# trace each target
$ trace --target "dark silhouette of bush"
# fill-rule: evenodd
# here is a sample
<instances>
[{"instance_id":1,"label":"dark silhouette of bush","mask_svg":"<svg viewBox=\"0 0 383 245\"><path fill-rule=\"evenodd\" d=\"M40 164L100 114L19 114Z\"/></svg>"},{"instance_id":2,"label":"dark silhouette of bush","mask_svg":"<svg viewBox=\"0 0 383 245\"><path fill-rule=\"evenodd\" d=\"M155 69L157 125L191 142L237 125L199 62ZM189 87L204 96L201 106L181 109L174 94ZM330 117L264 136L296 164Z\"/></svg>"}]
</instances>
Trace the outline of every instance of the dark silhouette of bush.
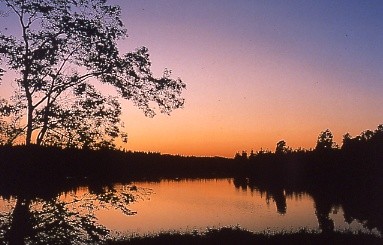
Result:
<instances>
[{"instance_id":1,"label":"dark silhouette of bush","mask_svg":"<svg viewBox=\"0 0 383 245\"><path fill-rule=\"evenodd\" d=\"M277 141L275 153L278 154L285 154L291 152L291 148L289 148L284 140L282 140L278 142Z\"/></svg>"},{"instance_id":2,"label":"dark silhouette of bush","mask_svg":"<svg viewBox=\"0 0 383 245\"><path fill-rule=\"evenodd\" d=\"M336 145L333 141L333 136L332 132L328 129L325 129L327 130L321 132L318 137L317 142L315 149L315 150L320 151L328 151L338 147Z\"/></svg>"}]
</instances>

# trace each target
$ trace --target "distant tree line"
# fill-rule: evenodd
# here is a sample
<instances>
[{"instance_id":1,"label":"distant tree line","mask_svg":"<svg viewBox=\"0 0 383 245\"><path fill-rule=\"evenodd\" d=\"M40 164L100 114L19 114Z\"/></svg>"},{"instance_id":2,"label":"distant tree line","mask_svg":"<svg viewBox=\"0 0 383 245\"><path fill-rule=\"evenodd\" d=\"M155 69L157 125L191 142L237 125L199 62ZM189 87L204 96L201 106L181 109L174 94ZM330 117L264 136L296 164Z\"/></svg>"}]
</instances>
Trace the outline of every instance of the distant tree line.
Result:
<instances>
[{"instance_id":1,"label":"distant tree line","mask_svg":"<svg viewBox=\"0 0 383 245\"><path fill-rule=\"evenodd\" d=\"M300 190L306 192L316 193L327 192L331 190L348 193L352 190L363 190L364 195L381 192L383 185L383 125L379 125L375 130L365 130L357 136L353 137L348 133L344 135L342 146L340 147L334 143L331 131L327 129L321 132L318 137L315 149L311 150L300 149L294 150L288 147L284 141L278 141L275 152L267 151L251 152L248 157L245 151L241 154L237 153L234 160L240 169L242 174L241 178L248 179L246 178L254 179L257 186L261 183L269 188Z\"/></svg>"},{"instance_id":2,"label":"distant tree line","mask_svg":"<svg viewBox=\"0 0 383 245\"><path fill-rule=\"evenodd\" d=\"M249 155L246 151L238 152L235 154L234 159L239 160L253 160L255 157L265 155L282 155L298 153L311 152L332 152L340 150L343 151L366 152L377 149L382 147L383 139L383 124L379 124L376 130L366 130L362 132L357 136L353 137L348 133L343 136L342 145L340 148L333 140L334 137L331 131L327 129L321 132L318 136L316 144L314 150L310 150L299 148L294 150L288 146L285 140L281 140L277 142L274 154L271 150L261 150L257 152L251 151Z\"/></svg>"},{"instance_id":3,"label":"distant tree line","mask_svg":"<svg viewBox=\"0 0 383 245\"><path fill-rule=\"evenodd\" d=\"M378 228L379 232L383 231L383 214L381 210L383 203L381 196L383 185L383 125L379 125L375 130L365 130L353 138L349 133L344 135L342 145L338 146L333 140L333 135L329 129L322 131L318 137L316 147L310 150L301 149L293 150L282 140L277 143L275 152L261 150L255 153L251 151L249 155L245 152L235 154L234 160L243 174L235 179L236 188L255 190L255 189L264 193L275 201L279 213L284 214L287 208L286 197L291 196L295 193L307 193L314 199L317 219L322 232L333 232L335 225L331 217L332 209L342 207L346 223L350 223L354 220L358 220L368 229Z\"/></svg>"}]
</instances>

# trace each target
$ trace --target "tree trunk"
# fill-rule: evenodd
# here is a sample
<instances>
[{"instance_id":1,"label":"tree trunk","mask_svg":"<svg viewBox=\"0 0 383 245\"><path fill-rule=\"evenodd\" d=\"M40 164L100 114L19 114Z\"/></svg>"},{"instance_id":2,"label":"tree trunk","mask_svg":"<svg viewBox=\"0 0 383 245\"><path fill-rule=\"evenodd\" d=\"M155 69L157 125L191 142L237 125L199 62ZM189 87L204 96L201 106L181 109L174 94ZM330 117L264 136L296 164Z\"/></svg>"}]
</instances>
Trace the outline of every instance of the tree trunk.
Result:
<instances>
[{"instance_id":1,"label":"tree trunk","mask_svg":"<svg viewBox=\"0 0 383 245\"><path fill-rule=\"evenodd\" d=\"M39 133L36 142L37 145L41 145L45 136L46 133L48 129L49 116L49 112L50 110L48 105L47 105L44 111L44 118L43 125L40 132ZM49 101L48 102L49 104Z\"/></svg>"},{"instance_id":2,"label":"tree trunk","mask_svg":"<svg viewBox=\"0 0 383 245\"><path fill-rule=\"evenodd\" d=\"M33 109L34 111L33 102L32 93L31 93L28 79L29 77L31 66L31 62L29 56L30 51L29 48L29 39L27 29L28 31L29 26L24 24L23 19L23 15L21 15L20 18L20 22L22 26L24 45L25 43L25 52L23 55L23 62L24 68L23 75L22 86L25 90L25 93L27 101L27 124L26 141L26 145L30 145L32 140L33 124Z\"/></svg>"},{"instance_id":3,"label":"tree trunk","mask_svg":"<svg viewBox=\"0 0 383 245\"><path fill-rule=\"evenodd\" d=\"M32 141L33 123L33 111L34 109L32 104L32 100L31 98L27 98L28 100L28 104L27 111L28 109L27 116L27 124L26 141L26 145L30 145Z\"/></svg>"}]
</instances>

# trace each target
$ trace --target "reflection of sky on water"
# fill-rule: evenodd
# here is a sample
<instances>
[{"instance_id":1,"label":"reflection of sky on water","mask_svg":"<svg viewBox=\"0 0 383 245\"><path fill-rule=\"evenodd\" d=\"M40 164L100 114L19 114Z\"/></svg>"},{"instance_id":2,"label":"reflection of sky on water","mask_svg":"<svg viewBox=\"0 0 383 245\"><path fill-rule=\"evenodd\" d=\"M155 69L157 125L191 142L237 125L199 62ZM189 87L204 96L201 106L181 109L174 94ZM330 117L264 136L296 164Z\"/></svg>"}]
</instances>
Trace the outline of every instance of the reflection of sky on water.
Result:
<instances>
[{"instance_id":1,"label":"reflection of sky on water","mask_svg":"<svg viewBox=\"0 0 383 245\"><path fill-rule=\"evenodd\" d=\"M109 228L120 232L137 233L141 234L171 230L183 231L197 229L204 230L208 227L232 226L239 225L243 228L255 231L262 231L267 229L278 230L294 230L303 227L314 229L318 229L318 222L316 217L313 199L308 194L299 194L286 197L287 213L282 215L277 212L276 203L272 198L266 201L266 195L256 191L235 189L230 180L221 179L216 180L170 181L162 181L158 183L136 182L136 185L153 189L153 193L148 200L139 201L130 205L131 210L137 211L137 215L127 217L115 210L102 210L97 213L100 222ZM335 228L341 230L348 228L361 230L362 226L354 221L350 227L344 220L343 212L341 208L329 216L335 221Z\"/></svg>"},{"instance_id":2,"label":"reflection of sky on water","mask_svg":"<svg viewBox=\"0 0 383 245\"><path fill-rule=\"evenodd\" d=\"M253 231L262 231L266 230L277 231L285 230L289 231L301 228L318 229L318 222L313 198L307 194L296 194L286 195L286 213L278 212L276 199L264 192L247 188L234 188L232 179L219 179L217 180L192 180L149 182L137 182L132 186L138 186L138 196L137 201L126 205L126 209L138 214L134 215L125 215L120 207L109 202L102 202L100 196L95 196L100 194L91 193L88 188L77 188L76 191L60 194L56 200L65 204L69 211L79 212L82 216L90 212L95 214L99 224L103 225L114 232L123 233L134 233L143 234L164 231L191 231L195 229L203 231L208 227L238 226ZM334 221L335 229L340 230L346 229L367 231L360 222L354 221L349 224L345 222L342 207L332 207L329 217ZM17 199L11 198L7 200L0 198L0 211L2 219L10 218ZM117 191L116 196L128 191L131 186L117 185L113 187ZM30 206L32 212L42 209L44 202L33 201ZM4 235L1 230L0 236Z\"/></svg>"}]
</instances>

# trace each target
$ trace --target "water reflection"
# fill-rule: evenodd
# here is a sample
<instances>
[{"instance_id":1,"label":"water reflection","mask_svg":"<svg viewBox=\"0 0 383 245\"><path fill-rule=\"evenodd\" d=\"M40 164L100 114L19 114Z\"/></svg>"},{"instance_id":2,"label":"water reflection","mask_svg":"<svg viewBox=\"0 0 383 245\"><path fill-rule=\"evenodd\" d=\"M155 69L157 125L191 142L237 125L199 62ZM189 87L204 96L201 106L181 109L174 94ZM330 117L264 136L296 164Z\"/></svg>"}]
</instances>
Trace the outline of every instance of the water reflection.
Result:
<instances>
[{"instance_id":1,"label":"water reflection","mask_svg":"<svg viewBox=\"0 0 383 245\"><path fill-rule=\"evenodd\" d=\"M329 232L338 229L351 228L364 231L376 227L380 232L382 225L379 212L371 219L371 211L365 211L370 208L375 211L381 209L375 206L379 201L372 202L366 198L364 202L355 202L362 199L356 197L344 198L343 194L333 192L298 189L290 189L278 184L269 185L249 178L226 179L172 180L145 181L123 184L106 185L102 184L72 185L62 184L54 186L50 185L30 185L16 186L0 184L0 244L9 241L13 244L35 243L58 244L101 243L107 239L113 231L142 234L167 230L177 230L181 231L197 229L203 230L207 227L238 226L254 231L273 230L293 230L303 227ZM140 198L145 199L139 203L135 201Z\"/></svg>"},{"instance_id":2,"label":"water reflection","mask_svg":"<svg viewBox=\"0 0 383 245\"><path fill-rule=\"evenodd\" d=\"M260 182L255 179L249 178L235 178L234 181L235 188L244 190L248 189L252 191L257 191L266 196L267 204L271 200L275 202L277 212L281 214L286 214L288 210L286 199L300 193L305 193L312 198L319 230L324 233L332 232L336 228L333 220L330 216L337 214L341 207L344 212L344 222L348 224L359 223L367 230L372 230L380 234L383 229L383 219L382 212L383 200L380 198L381 190L375 186L371 185L367 189L366 186L347 189L341 186L328 188L324 187L320 188L313 188L309 186L292 187L287 185L283 185L279 182L270 182L266 181Z\"/></svg>"},{"instance_id":3,"label":"water reflection","mask_svg":"<svg viewBox=\"0 0 383 245\"><path fill-rule=\"evenodd\" d=\"M347 229L367 231L362 224L354 220L347 222L342 207L337 205L330 205L330 209L327 209L325 203L306 192L298 192L275 188L269 190L255 184L254 180L234 178L230 179L188 180L175 181L171 180L164 180L157 182L136 182L135 184L153 189L155 193L151 196L151 200L139 203L132 203L131 207L138 212L137 216L130 217L114 214L112 220L105 216L101 219L108 226L113 226L113 230L122 232L143 234L167 230L190 231L196 229L204 230L208 227L232 226L239 225L244 228L254 231L262 231L268 229L275 231L288 230L295 230L303 227L320 230L324 232L335 229L342 230ZM331 222L330 229L325 229L326 221ZM114 223L119 220L118 224Z\"/></svg>"},{"instance_id":4,"label":"water reflection","mask_svg":"<svg viewBox=\"0 0 383 245\"><path fill-rule=\"evenodd\" d=\"M257 187L253 185L249 182L249 178L235 178L233 181L235 188L244 190L245 192L248 188L251 191L258 190L262 196L266 194L266 202L269 206L270 200L274 201L276 204L277 212L280 214L285 214L287 209L286 198L283 188L277 188L273 187L273 188L266 190L268 191L258 189Z\"/></svg>"},{"instance_id":5,"label":"water reflection","mask_svg":"<svg viewBox=\"0 0 383 245\"><path fill-rule=\"evenodd\" d=\"M108 237L109 231L107 228L99 224L96 216L96 212L101 209L110 208L116 209L127 215L131 215L136 213L129 209L129 204L137 199L137 197L148 195L150 191L131 185L120 185L118 189L110 185L90 185L87 187L77 187L68 189L63 191L58 187L54 190L51 185L46 185L50 187L44 188L41 186L37 189L25 186L11 190L7 188L2 187L2 196L0 214L0 243L21 244L68 244L101 243ZM28 192L24 191L28 188Z\"/></svg>"}]
</instances>

